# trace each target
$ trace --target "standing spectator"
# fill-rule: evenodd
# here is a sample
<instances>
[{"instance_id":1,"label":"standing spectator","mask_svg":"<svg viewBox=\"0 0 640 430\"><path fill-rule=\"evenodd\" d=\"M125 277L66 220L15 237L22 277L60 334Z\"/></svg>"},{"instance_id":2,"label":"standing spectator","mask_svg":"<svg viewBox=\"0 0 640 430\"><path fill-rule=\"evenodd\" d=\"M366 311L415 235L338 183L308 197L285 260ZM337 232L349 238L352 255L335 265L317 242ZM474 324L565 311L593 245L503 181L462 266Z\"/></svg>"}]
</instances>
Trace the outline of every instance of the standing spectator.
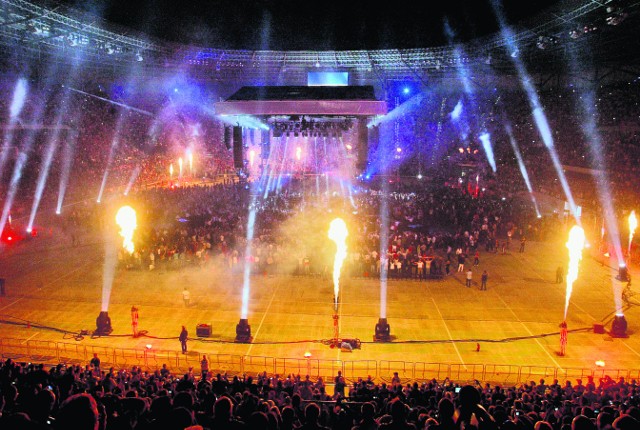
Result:
<instances>
[{"instance_id":1,"label":"standing spectator","mask_svg":"<svg viewBox=\"0 0 640 430\"><path fill-rule=\"evenodd\" d=\"M564 356L566 352L566 347L568 339L568 334L567 325L566 321L563 321L560 325L560 351L559 355Z\"/></svg>"},{"instance_id":2,"label":"standing spectator","mask_svg":"<svg viewBox=\"0 0 640 430\"><path fill-rule=\"evenodd\" d=\"M185 307L189 307L190 305L190 294L189 290L185 287L184 288L182 294Z\"/></svg>"},{"instance_id":3,"label":"standing spectator","mask_svg":"<svg viewBox=\"0 0 640 430\"><path fill-rule=\"evenodd\" d=\"M476 251L474 257L474 266L476 266L476 268L479 264L479 251Z\"/></svg>"},{"instance_id":4,"label":"standing spectator","mask_svg":"<svg viewBox=\"0 0 640 430\"><path fill-rule=\"evenodd\" d=\"M101 361L96 352L95 354L94 352L93 357L90 361L90 365L93 367L96 372L98 372L100 371L100 367Z\"/></svg>"},{"instance_id":5,"label":"standing spectator","mask_svg":"<svg viewBox=\"0 0 640 430\"><path fill-rule=\"evenodd\" d=\"M465 257L464 254L460 253L459 255L458 253L458 267L457 272L464 272Z\"/></svg>"},{"instance_id":6,"label":"standing spectator","mask_svg":"<svg viewBox=\"0 0 640 430\"><path fill-rule=\"evenodd\" d=\"M179 338L181 345L183 355L187 353L187 348L188 332L185 326L182 326L182 329Z\"/></svg>"},{"instance_id":7,"label":"standing spectator","mask_svg":"<svg viewBox=\"0 0 640 430\"><path fill-rule=\"evenodd\" d=\"M57 415L56 428L61 429L96 430L99 428L99 416L97 404L94 398L91 395L84 393L72 395L63 402Z\"/></svg>"},{"instance_id":8,"label":"standing spectator","mask_svg":"<svg viewBox=\"0 0 640 430\"><path fill-rule=\"evenodd\" d=\"M209 362L205 354L203 357L201 361L201 370L202 378L206 380L206 376L209 370Z\"/></svg>"},{"instance_id":9,"label":"standing spectator","mask_svg":"<svg viewBox=\"0 0 640 430\"><path fill-rule=\"evenodd\" d=\"M466 273L466 287L469 288L471 287L472 281L473 273L471 269L469 269Z\"/></svg>"},{"instance_id":10,"label":"standing spectator","mask_svg":"<svg viewBox=\"0 0 640 430\"><path fill-rule=\"evenodd\" d=\"M522 253L523 253L525 249L526 237L524 236L522 236L520 240L520 245L519 252Z\"/></svg>"},{"instance_id":11,"label":"standing spectator","mask_svg":"<svg viewBox=\"0 0 640 430\"><path fill-rule=\"evenodd\" d=\"M319 406L314 403L310 403L305 407L304 412L305 423L299 427L299 430L308 430L312 429L319 430L328 430L328 428L322 426L318 423L318 419L320 415L320 410Z\"/></svg>"},{"instance_id":12,"label":"standing spectator","mask_svg":"<svg viewBox=\"0 0 640 430\"><path fill-rule=\"evenodd\" d=\"M139 318L138 312L138 308L134 306L132 306L131 311L132 323L133 335L134 337L138 337L138 316Z\"/></svg>"},{"instance_id":13,"label":"standing spectator","mask_svg":"<svg viewBox=\"0 0 640 430\"><path fill-rule=\"evenodd\" d=\"M481 286L480 290L485 291L487 290L487 285L488 275L486 270L484 270L481 276Z\"/></svg>"}]
</instances>

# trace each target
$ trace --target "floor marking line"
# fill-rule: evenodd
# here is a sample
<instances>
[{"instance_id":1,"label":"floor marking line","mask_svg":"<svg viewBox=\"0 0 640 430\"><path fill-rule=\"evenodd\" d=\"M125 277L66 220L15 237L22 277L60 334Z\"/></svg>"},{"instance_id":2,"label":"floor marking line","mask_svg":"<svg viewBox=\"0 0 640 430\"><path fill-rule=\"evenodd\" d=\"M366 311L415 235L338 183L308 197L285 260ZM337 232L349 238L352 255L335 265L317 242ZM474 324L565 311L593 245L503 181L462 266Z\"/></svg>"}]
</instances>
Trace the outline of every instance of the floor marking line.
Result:
<instances>
[{"instance_id":1,"label":"floor marking line","mask_svg":"<svg viewBox=\"0 0 640 430\"><path fill-rule=\"evenodd\" d=\"M432 297L431 299L441 319L453 346L465 370L469 370L468 369L458 349L456 344L453 339L453 338L444 318L437 305L434 299Z\"/></svg>"},{"instance_id":2,"label":"floor marking line","mask_svg":"<svg viewBox=\"0 0 640 430\"><path fill-rule=\"evenodd\" d=\"M37 332L33 334L33 335L21 342L21 344L25 344L26 343L40 333L41 332Z\"/></svg>"},{"instance_id":3,"label":"floor marking line","mask_svg":"<svg viewBox=\"0 0 640 430\"><path fill-rule=\"evenodd\" d=\"M258 327L253 336L253 340L256 340L260 331L261 328L275 298L279 288L279 282L274 288L273 294L267 307L263 314L263 315ZM253 342L252 342L249 347L248 351L245 355L249 356L253 346Z\"/></svg>"},{"instance_id":4,"label":"floor marking line","mask_svg":"<svg viewBox=\"0 0 640 430\"><path fill-rule=\"evenodd\" d=\"M530 336L535 336L529 329L526 325L504 300L499 294L498 297L502 302L507 309L511 312L519 323L523 326ZM555 364L558 369L564 370L562 367L547 350L540 342L538 338L534 338L535 341L540 347L548 356Z\"/></svg>"}]
</instances>

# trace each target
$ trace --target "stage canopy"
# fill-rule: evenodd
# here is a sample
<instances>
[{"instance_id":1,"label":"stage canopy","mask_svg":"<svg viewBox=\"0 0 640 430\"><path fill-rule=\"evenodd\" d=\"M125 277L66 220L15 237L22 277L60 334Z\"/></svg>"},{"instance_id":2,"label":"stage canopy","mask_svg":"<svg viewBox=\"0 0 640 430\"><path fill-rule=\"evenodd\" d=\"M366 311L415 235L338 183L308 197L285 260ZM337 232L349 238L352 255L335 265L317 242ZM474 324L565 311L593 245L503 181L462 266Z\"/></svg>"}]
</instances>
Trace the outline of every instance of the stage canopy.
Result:
<instances>
[{"instance_id":1,"label":"stage canopy","mask_svg":"<svg viewBox=\"0 0 640 430\"><path fill-rule=\"evenodd\" d=\"M365 86L321 87L315 86L266 86L260 87L244 86L226 100L215 104L215 112L219 115L246 115L263 116L286 115L326 115L349 116L373 116L387 114L386 102L376 100L373 87Z\"/></svg>"}]
</instances>

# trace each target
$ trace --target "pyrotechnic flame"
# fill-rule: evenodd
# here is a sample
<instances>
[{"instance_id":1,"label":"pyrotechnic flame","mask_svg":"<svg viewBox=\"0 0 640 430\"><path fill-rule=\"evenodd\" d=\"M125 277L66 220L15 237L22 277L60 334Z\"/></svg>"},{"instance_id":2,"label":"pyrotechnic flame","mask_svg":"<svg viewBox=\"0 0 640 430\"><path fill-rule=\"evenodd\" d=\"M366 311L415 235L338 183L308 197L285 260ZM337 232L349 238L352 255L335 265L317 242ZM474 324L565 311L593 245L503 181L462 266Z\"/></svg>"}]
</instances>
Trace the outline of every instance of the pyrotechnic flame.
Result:
<instances>
[{"instance_id":1,"label":"pyrotechnic flame","mask_svg":"<svg viewBox=\"0 0 640 430\"><path fill-rule=\"evenodd\" d=\"M187 152L187 157L189 164L190 174L193 174L193 154L190 150L188 151Z\"/></svg>"},{"instance_id":2,"label":"pyrotechnic flame","mask_svg":"<svg viewBox=\"0 0 640 430\"><path fill-rule=\"evenodd\" d=\"M302 148L301 147L297 147L296 150L296 156L297 160L301 160L302 150Z\"/></svg>"},{"instance_id":3,"label":"pyrotechnic flame","mask_svg":"<svg viewBox=\"0 0 640 430\"><path fill-rule=\"evenodd\" d=\"M137 226L135 210L129 206L123 206L118 211L116 215L116 222L121 229L120 234L123 238L123 247L131 254L134 252L134 245L132 239L134 231Z\"/></svg>"},{"instance_id":4,"label":"pyrotechnic flame","mask_svg":"<svg viewBox=\"0 0 640 430\"><path fill-rule=\"evenodd\" d=\"M174 172L173 164L171 162L169 170L170 174L170 177L172 177Z\"/></svg>"},{"instance_id":5,"label":"pyrotechnic flame","mask_svg":"<svg viewBox=\"0 0 640 430\"><path fill-rule=\"evenodd\" d=\"M347 255L347 250L346 239L348 235L347 227L344 221L340 218L335 218L330 224L328 236L335 243L337 248L334 260L333 276L334 290L334 299L335 307L337 308L339 293L339 282L341 269L344 261Z\"/></svg>"},{"instance_id":6,"label":"pyrotechnic flame","mask_svg":"<svg viewBox=\"0 0 640 430\"><path fill-rule=\"evenodd\" d=\"M182 177L183 169L183 160L181 156L178 161L179 167L179 176Z\"/></svg>"},{"instance_id":7,"label":"pyrotechnic flame","mask_svg":"<svg viewBox=\"0 0 640 430\"><path fill-rule=\"evenodd\" d=\"M631 245L637 225L638 222L636 217L635 210L633 210L630 215L629 218L629 249L629 255L631 250Z\"/></svg>"},{"instance_id":8,"label":"pyrotechnic flame","mask_svg":"<svg viewBox=\"0 0 640 430\"><path fill-rule=\"evenodd\" d=\"M569 264L566 278L567 282L565 307L564 314L564 320L566 320L569 302L572 293L573 283L577 280L579 268L579 263L582 258L582 251L585 245L585 237L584 230L578 226L574 226L570 231L568 241L565 246L569 249Z\"/></svg>"}]
</instances>

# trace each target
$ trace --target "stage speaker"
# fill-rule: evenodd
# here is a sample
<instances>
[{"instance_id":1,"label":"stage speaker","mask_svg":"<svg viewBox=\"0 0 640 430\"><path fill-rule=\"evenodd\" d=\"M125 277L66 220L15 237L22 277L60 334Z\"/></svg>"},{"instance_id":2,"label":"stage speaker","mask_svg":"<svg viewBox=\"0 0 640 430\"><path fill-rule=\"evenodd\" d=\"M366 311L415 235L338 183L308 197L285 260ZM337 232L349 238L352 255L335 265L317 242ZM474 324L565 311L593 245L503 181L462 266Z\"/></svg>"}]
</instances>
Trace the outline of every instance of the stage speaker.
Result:
<instances>
[{"instance_id":1,"label":"stage speaker","mask_svg":"<svg viewBox=\"0 0 640 430\"><path fill-rule=\"evenodd\" d=\"M239 169L244 168L243 145L242 136L242 128L239 126L233 126L233 150L234 168Z\"/></svg>"},{"instance_id":2,"label":"stage speaker","mask_svg":"<svg viewBox=\"0 0 640 430\"><path fill-rule=\"evenodd\" d=\"M230 150L232 145L231 138L231 128L226 126L224 128L224 143L227 150Z\"/></svg>"},{"instance_id":3,"label":"stage speaker","mask_svg":"<svg viewBox=\"0 0 640 430\"><path fill-rule=\"evenodd\" d=\"M196 333L197 337L210 337L211 335L211 325L205 324L198 324L196 327Z\"/></svg>"},{"instance_id":4,"label":"stage speaker","mask_svg":"<svg viewBox=\"0 0 640 430\"><path fill-rule=\"evenodd\" d=\"M595 323L593 326L593 332L596 334L604 334L605 332L604 325Z\"/></svg>"},{"instance_id":5,"label":"stage speaker","mask_svg":"<svg viewBox=\"0 0 640 430\"><path fill-rule=\"evenodd\" d=\"M358 121L358 143L357 148L356 169L361 172L363 172L367 169L368 161L368 148L369 130L367 127L367 122L366 118L359 118Z\"/></svg>"}]
</instances>

